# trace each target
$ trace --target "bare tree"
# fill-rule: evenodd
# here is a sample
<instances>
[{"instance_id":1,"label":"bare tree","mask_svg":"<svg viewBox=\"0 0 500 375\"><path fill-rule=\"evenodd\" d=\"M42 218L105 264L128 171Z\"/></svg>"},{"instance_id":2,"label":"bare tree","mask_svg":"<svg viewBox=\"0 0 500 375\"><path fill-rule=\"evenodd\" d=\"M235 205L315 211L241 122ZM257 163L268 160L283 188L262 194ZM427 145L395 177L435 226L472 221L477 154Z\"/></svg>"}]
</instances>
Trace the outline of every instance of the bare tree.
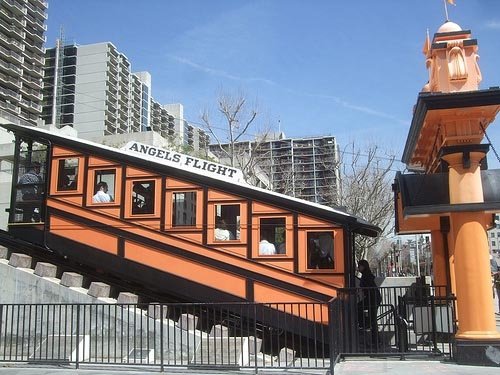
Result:
<instances>
[{"instance_id":1,"label":"bare tree","mask_svg":"<svg viewBox=\"0 0 500 375\"><path fill-rule=\"evenodd\" d=\"M364 236L356 236L355 241L356 259L370 259L372 252L375 256L377 244L391 234L394 223L393 219L394 215L393 196L391 185L393 174L392 168L395 160L395 155L378 156L381 151L377 145L370 145L362 152L353 142L345 147L340 156L341 165L338 201L338 206L345 206L350 213L360 217L381 228L383 234L376 238Z\"/></svg>"},{"instance_id":2,"label":"bare tree","mask_svg":"<svg viewBox=\"0 0 500 375\"><path fill-rule=\"evenodd\" d=\"M230 166L240 168L248 181L261 178L255 174L260 174L256 159L259 154L262 158L259 148L263 142L267 140L270 130L270 126L263 126L257 122L260 117L255 105L250 104L246 96L240 92L235 95L221 92L217 99L217 114L214 121L208 109L203 111L201 118L207 130L216 142L217 146L217 150L211 149L221 160L221 162L227 162ZM259 136L255 136L258 132Z\"/></svg>"}]
</instances>

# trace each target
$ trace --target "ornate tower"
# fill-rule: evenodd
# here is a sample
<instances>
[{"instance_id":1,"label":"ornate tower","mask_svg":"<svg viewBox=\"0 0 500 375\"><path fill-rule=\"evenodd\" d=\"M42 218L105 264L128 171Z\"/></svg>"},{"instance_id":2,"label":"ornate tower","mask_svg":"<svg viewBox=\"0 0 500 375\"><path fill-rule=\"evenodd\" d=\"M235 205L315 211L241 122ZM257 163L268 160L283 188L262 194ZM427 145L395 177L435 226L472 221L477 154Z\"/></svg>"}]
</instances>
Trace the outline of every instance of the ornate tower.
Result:
<instances>
[{"instance_id":1,"label":"ornate tower","mask_svg":"<svg viewBox=\"0 0 500 375\"><path fill-rule=\"evenodd\" d=\"M455 23L448 21L438 29L431 42L428 34L423 49L429 74L429 80L418 97L402 160L413 174L397 174L394 189L396 196L397 232L402 233L430 232L432 241L434 280L436 285L447 285L450 292L456 295L458 327L456 338L457 360L462 363L481 363L495 365L489 358L485 351L488 346L500 349L500 333L496 331L492 294L488 244L486 231L492 223L492 214L500 209L500 192L496 183L500 175L500 170L487 170L486 155L490 145L481 143L488 125L493 122L500 108L500 88L480 90L481 74L478 63L477 40L471 38L471 30L463 30Z\"/></svg>"}]
</instances>

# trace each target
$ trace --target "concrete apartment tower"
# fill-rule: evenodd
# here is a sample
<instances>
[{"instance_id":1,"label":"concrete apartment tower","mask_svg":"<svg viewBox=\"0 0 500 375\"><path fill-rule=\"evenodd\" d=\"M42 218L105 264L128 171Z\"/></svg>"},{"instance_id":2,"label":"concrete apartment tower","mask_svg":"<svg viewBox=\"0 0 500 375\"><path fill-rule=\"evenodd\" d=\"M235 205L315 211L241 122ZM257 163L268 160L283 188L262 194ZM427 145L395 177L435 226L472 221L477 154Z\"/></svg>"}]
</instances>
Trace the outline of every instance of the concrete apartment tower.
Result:
<instances>
[{"instance_id":1,"label":"concrete apartment tower","mask_svg":"<svg viewBox=\"0 0 500 375\"><path fill-rule=\"evenodd\" d=\"M330 136L303 138L286 138L282 132L271 140L266 139L258 141L238 142L235 146L236 159L239 164L249 164L249 159L253 157L251 176L246 176L252 184L278 192L313 202L328 205L338 205L339 158L335 137ZM221 147L227 149L229 145L210 144L209 148L212 153L219 157L222 162L226 161L225 154L221 151Z\"/></svg>"},{"instance_id":2,"label":"concrete apartment tower","mask_svg":"<svg viewBox=\"0 0 500 375\"><path fill-rule=\"evenodd\" d=\"M125 55L119 53L114 45L110 42L78 46L74 45L63 45L60 41L56 47L47 50L44 83L44 97L46 98L43 109L42 118L46 125L52 125L59 128L68 125L75 127L80 138L91 139L107 135L122 134L145 131L149 128L151 78L148 72L132 73L130 69L130 63Z\"/></svg>"},{"instance_id":3,"label":"concrete apartment tower","mask_svg":"<svg viewBox=\"0 0 500 375\"><path fill-rule=\"evenodd\" d=\"M167 104L161 106L173 116L174 122L174 127L175 131L178 135L178 139L181 145L183 145L192 150L204 150L208 149L209 141L210 141L209 136L205 131L190 124L184 117L184 109L182 104L179 103Z\"/></svg>"},{"instance_id":4,"label":"concrete apartment tower","mask_svg":"<svg viewBox=\"0 0 500 375\"><path fill-rule=\"evenodd\" d=\"M60 128L68 125L77 130L79 137L103 143L103 136L109 136L105 142L112 144L119 144L125 142L128 134L133 133L135 140L152 143L159 146L170 144L189 146L194 151L208 146L208 137L204 132L189 125L183 118L183 108L181 104L163 105L153 99L151 94L152 80L148 72L132 73L130 61L110 42L85 45L66 45L60 40L56 47L47 50L44 83L44 102L42 118L44 124ZM158 134L145 134L151 130Z\"/></svg>"},{"instance_id":5,"label":"concrete apartment tower","mask_svg":"<svg viewBox=\"0 0 500 375\"><path fill-rule=\"evenodd\" d=\"M46 1L34 0L1 0L0 5L0 122L27 125L36 125L42 109L42 83L44 60L44 48L48 5ZM0 129L0 212L4 213L9 204L11 181L12 156L14 152L12 140L13 136ZM5 229L7 216L0 213L0 227Z\"/></svg>"},{"instance_id":6,"label":"concrete apartment tower","mask_svg":"<svg viewBox=\"0 0 500 375\"><path fill-rule=\"evenodd\" d=\"M44 49L47 13L46 12L48 5L46 1L32 0L3 0L0 4L0 117L7 121L35 125L41 112L42 93L41 95L44 60Z\"/></svg>"}]
</instances>

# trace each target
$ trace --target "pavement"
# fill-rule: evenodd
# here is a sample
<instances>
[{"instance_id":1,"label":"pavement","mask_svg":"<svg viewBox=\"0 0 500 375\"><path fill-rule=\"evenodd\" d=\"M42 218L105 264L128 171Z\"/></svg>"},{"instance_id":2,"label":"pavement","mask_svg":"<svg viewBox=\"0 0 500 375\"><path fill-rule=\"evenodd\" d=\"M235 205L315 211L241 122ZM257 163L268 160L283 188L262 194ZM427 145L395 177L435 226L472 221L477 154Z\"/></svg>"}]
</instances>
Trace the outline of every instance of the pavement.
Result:
<instances>
[{"instance_id":1,"label":"pavement","mask_svg":"<svg viewBox=\"0 0 500 375\"><path fill-rule=\"evenodd\" d=\"M428 374L463 375L500 375L500 367L490 367L458 365L452 362L433 360L426 360L362 359L355 359L348 359L339 363L335 367L334 375L398 375L413 374L424 375ZM55 367L47 366L38 366L18 364L2 364L0 368L0 375L104 375L138 375L155 374L178 375L182 374L197 375L233 375L257 374L252 370L212 370L177 368L166 368L162 374L159 367L146 368L113 366L109 367L97 366L85 366L78 369L68 366L59 366ZM258 375L313 375L328 374L327 370L291 369L286 370L278 369L262 369L257 372Z\"/></svg>"}]
</instances>

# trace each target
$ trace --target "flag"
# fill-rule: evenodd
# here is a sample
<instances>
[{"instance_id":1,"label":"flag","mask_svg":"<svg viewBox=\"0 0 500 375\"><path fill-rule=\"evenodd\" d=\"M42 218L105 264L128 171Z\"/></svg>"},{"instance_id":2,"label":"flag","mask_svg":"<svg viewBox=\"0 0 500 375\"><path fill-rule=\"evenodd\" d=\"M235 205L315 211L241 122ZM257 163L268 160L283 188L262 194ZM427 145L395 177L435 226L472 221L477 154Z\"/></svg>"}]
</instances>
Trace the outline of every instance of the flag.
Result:
<instances>
[{"instance_id":1,"label":"flag","mask_svg":"<svg viewBox=\"0 0 500 375\"><path fill-rule=\"evenodd\" d=\"M455 2L455 0L447 0L448 3L452 5L456 5Z\"/></svg>"}]
</instances>

